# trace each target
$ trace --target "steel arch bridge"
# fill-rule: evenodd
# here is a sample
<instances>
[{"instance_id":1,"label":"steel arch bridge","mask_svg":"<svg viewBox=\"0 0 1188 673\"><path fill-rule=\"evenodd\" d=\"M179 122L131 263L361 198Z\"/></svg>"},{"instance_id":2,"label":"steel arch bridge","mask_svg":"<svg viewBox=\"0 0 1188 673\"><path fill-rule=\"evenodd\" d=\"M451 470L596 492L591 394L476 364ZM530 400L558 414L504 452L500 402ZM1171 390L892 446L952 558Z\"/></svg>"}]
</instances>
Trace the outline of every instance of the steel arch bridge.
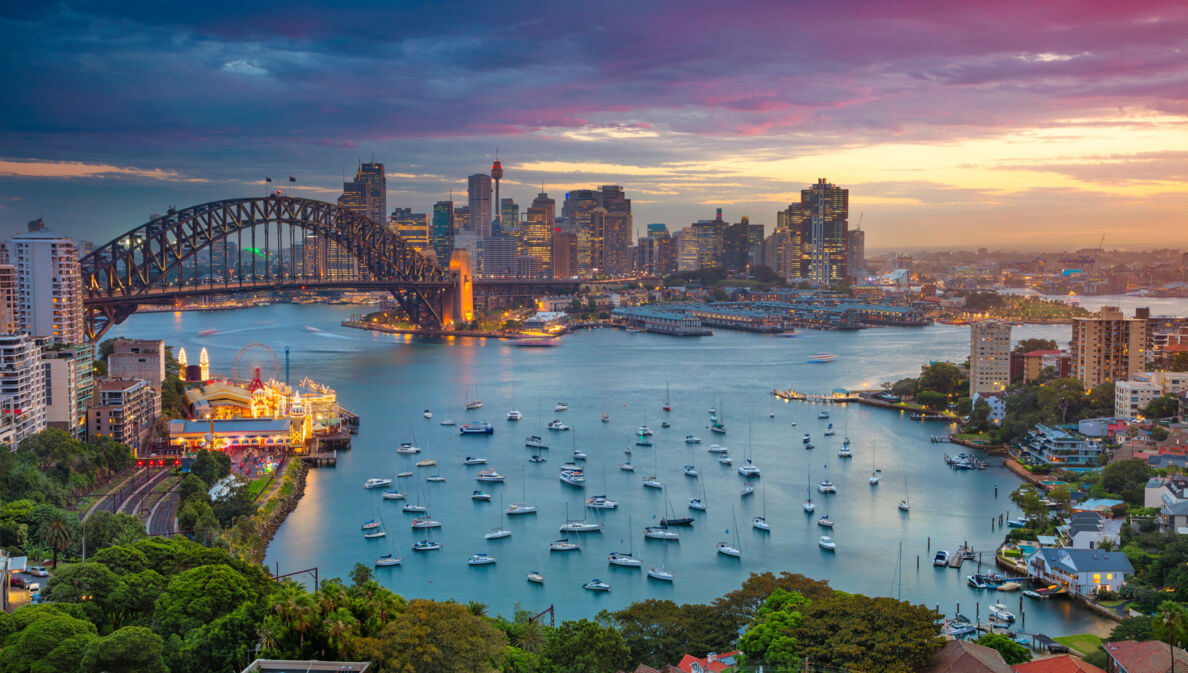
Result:
<instances>
[{"instance_id":1,"label":"steel arch bridge","mask_svg":"<svg viewBox=\"0 0 1188 673\"><path fill-rule=\"evenodd\" d=\"M458 300L459 279L413 249L403 239L367 217L328 202L279 195L223 200L170 211L95 249L81 260L87 338L97 340L112 326L126 320L141 304L169 304L182 297L282 289L380 289L390 291L414 323L428 329L440 329L449 323ZM357 263L358 273L345 278L327 265L325 251L334 243ZM283 250L286 242L291 253L301 243L302 260L273 259L270 250Z\"/></svg>"}]
</instances>

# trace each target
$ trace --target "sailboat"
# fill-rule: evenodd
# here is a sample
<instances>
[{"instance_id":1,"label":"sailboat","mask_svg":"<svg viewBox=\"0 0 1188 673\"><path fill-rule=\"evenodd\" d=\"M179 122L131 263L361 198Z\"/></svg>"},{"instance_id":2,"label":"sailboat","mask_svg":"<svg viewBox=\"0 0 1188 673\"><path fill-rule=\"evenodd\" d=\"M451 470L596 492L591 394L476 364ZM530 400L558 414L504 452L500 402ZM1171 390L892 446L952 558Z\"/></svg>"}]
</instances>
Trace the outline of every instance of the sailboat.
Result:
<instances>
[{"instance_id":1,"label":"sailboat","mask_svg":"<svg viewBox=\"0 0 1188 673\"><path fill-rule=\"evenodd\" d=\"M630 534L631 528L631 516L629 515L628 533L629 549L627 553L619 552L611 552L608 556L608 563L613 566L630 567L642 567L643 563L642 560L638 559L633 556L633 541Z\"/></svg>"},{"instance_id":2,"label":"sailboat","mask_svg":"<svg viewBox=\"0 0 1188 673\"><path fill-rule=\"evenodd\" d=\"M715 412L711 411L711 424L710 428L711 432L718 434L726 434L726 427L719 416ZM724 417L724 412L721 416Z\"/></svg>"},{"instance_id":3,"label":"sailboat","mask_svg":"<svg viewBox=\"0 0 1188 673\"><path fill-rule=\"evenodd\" d=\"M707 497L705 491L705 486L704 481L701 484L701 498L691 498L688 504L689 508L700 511L706 511L707 507Z\"/></svg>"},{"instance_id":4,"label":"sailboat","mask_svg":"<svg viewBox=\"0 0 1188 673\"><path fill-rule=\"evenodd\" d=\"M480 400L472 397L473 386L467 388L467 394L465 404L465 409L469 411L481 408L484 403Z\"/></svg>"},{"instance_id":5,"label":"sailboat","mask_svg":"<svg viewBox=\"0 0 1188 673\"><path fill-rule=\"evenodd\" d=\"M671 505L670 499L665 488L665 518L661 519L660 525L664 527L675 526L691 526L694 521L692 517L675 517Z\"/></svg>"},{"instance_id":6,"label":"sailboat","mask_svg":"<svg viewBox=\"0 0 1188 673\"><path fill-rule=\"evenodd\" d=\"M745 478L756 478L760 476L760 469L752 461L751 457L752 453L750 424L748 424L748 432L747 455L745 463L738 468L738 473Z\"/></svg>"},{"instance_id":7,"label":"sailboat","mask_svg":"<svg viewBox=\"0 0 1188 673\"><path fill-rule=\"evenodd\" d=\"M422 489L420 484L418 484L417 493L417 503L405 503L402 508L402 511L406 513L418 513L416 514L428 513L429 509L428 504L421 504L421 495Z\"/></svg>"},{"instance_id":8,"label":"sailboat","mask_svg":"<svg viewBox=\"0 0 1188 673\"><path fill-rule=\"evenodd\" d=\"M487 540L499 539L509 537L511 536L512 532L511 530L502 525L502 513L504 509L503 504L503 496L501 491L500 498L500 507L498 516L499 518L497 526L485 533L484 538Z\"/></svg>"},{"instance_id":9,"label":"sailboat","mask_svg":"<svg viewBox=\"0 0 1188 673\"><path fill-rule=\"evenodd\" d=\"M525 441L525 446L529 448L544 449L548 449L549 448L547 444L543 439L541 434L528 436ZM538 433L543 433L543 416L541 412L541 406L538 400Z\"/></svg>"},{"instance_id":10,"label":"sailboat","mask_svg":"<svg viewBox=\"0 0 1188 673\"><path fill-rule=\"evenodd\" d=\"M591 522L584 519L573 520L568 518L568 501L566 504L566 521L561 525L559 529L561 533L587 533L600 532L602 528L602 523L598 522Z\"/></svg>"},{"instance_id":11,"label":"sailboat","mask_svg":"<svg viewBox=\"0 0 1188 673\"><path fill-rule=\"evenodd\" d=\"M810 513L814 512L816 506L811 495L811 475L806 475L806 498L802 506L806 513Z\"/></svg>"},{"instance_id":12,"label":"sailboat","mask_svg":"<svg viewBox=\"0 0 1188 673\"><path fill-rule=\"evenodd\" d=\"M900 510L906 512L910 511L911 507L908 498L908 484L906 474L905 476L905 489L904 498L899 501L898 508Z\"/></svg>"},{"instance_id":13,"label":"sailboat","mask_svg":"<svg viewBox=\"0 0 1188 673\"><path fill-rule=\"evenodd\" d=\"M877 486L881 478L881 470L877 469L874 453L876 448L872 446L871 456L872 458L872 472L869 478L869 484L872 486Z\"/></svg>"},{"instance_id":14,"label":"sailboat","mask_svg":"<svg viewBox=\"0 0 1188 673\"><path fill-rule=\"evenodd\" d=\"M649 578L667 582L672 582L674 579L674 575L666 569L667 546L662 551L662 561L660 566L653 566L648 569L647 574Z\"/></svg>"},{"instance_id":15,"label":"sailboat","mask_svg":"<svg viewBox=\"0 0 1188 673\"><path fill-rule=\"evenodd\" d=\"M395 555L395 551L398 550L398 543L394 542L392 546L389 548L389 552L381 555L375 559L374 564L375 567L388 567L400 565L402 561L401 557Z\"/></svg>"},{"instance_id":16,"label":"sailboat","mask_svg":"<svg viewBox=\"0 0 1188 673\"><path fill-rule=\"evenodd\" d=\"M654 452L654 466L652 475L645 477L643 484L647 488L663 489L664 485L658 478L658 467L657 456Z\"/></svg>"},{"instance_id":17,"label":"sailboat","mask_svg":"<svg viewBox=\"0 0 1188 673\"><path fill-rule=\"evenodd\" d=\"M512 504L507 507L506 511L509 516L533 513L537 512L537 506L533 504L526 504L526 471L522 467L522 495L521 502Z\"/></svg>"},{"instance_id":18,"label":"sailboat","mask_svg":"<svg viewBox=\"0 0 1188 673\"><path fill-rule=\"evenodd\" d=\"M592 496L585 501L586 507L590 509L616 509L618 505L617 501L610 499L605 495L605 491L607 486L606 472L604 467L603 472L604 494Z\"/></svg>"},{"instance_id":19,"label":"sailboat","mask_svg":"<svg viewBox=\"0 0 1188 673\"><path fill-rule=\"evenodd\" d=\"M374 526L368 527L371 522L364 524L364 539L374 539L383 537L387 534L382 522L382 517L378 517L378 525Z\"/></svg>"},{"instance_id":20,"label":"sailboat","mask_svg":"<svg viewBox=\"0 0 1188 673\"><path fill-rule=\"evenodd\" d=\"M518 409L515 402L515 394L513 393L512 409L508 411L506 417L508 421L518 421L522 419L522 413Z\"/></svg>"},{"instance_id":21,"label":"sailboat","mask_svg":"<svg viewBox=\"0 0 1188 673\"><path fill-rule=\"evenodd\" d=\"M735 558L741 558L741 548L738 537L737 524L737 520L732 506L732 520L734 524L733 545L724 542L720 542L716 545L716 549L719 554Z\"/></svg>"},{"instance_id":22,"label":"sailboat","mask_svg":"<svg viewBox=\"0 0 1188 673\"><path fill-rule=\"evenodd\" d=\"M763 488L763 515L754 517L752 521L753 527L764 532L771 532L771 525L767 522L766 515L766 487Z\"/></svg>"},{"instance_id":23,"label":"sailboat","mask_svg":"<svg viewBox=\"0 0 1188 673\"><path fill-rule=\"evenodd\" d=\"M670 388L668 383L666 383L666 391L664 404L662 408L664 412L671 412L670 393Z\"/></svg>"}]
</instances>

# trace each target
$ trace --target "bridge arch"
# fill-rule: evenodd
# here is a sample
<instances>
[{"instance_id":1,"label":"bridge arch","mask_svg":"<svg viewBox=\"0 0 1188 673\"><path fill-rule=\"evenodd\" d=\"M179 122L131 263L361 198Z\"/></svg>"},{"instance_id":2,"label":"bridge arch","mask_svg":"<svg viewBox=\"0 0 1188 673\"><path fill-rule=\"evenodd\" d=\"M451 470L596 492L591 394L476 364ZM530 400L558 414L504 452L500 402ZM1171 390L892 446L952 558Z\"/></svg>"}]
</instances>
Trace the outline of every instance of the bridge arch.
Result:
<instances>
[{"instance_id":1,"label":"bridge arch","mask_svg":"<svg viewBox=\"0 0 1188 673\"><path fill-rule=\"evenodd\" d=\"M138 305L171 303L185 296L288 288L331 289L389 289L414 323L436 330L449 323L455 283L448 271L413 249L404 239L367 217L328 202L278 195L232 199L202 204L166 213L95 249L81 260L87 335L93 340L134 313ZM277 250L284 244L287 226L290 250L294 250L296 232L300 231L303 251L310 238L337 244L358 263L357 279L328 278L324 268L311 269L291 259L287 267L267 257L273 244L270 233L275 229ZM242 271L243 235L250 232L251 250L258 251L258 235L262 232L265 255L263 274L254 260L250 263L250 276ZM232 236L236 238L234 271L229 256ZM199 274L203 257L209 262L206 276ZM216 269L216 253L222 247L221 268Z\"/></svg>"}]
</instances>

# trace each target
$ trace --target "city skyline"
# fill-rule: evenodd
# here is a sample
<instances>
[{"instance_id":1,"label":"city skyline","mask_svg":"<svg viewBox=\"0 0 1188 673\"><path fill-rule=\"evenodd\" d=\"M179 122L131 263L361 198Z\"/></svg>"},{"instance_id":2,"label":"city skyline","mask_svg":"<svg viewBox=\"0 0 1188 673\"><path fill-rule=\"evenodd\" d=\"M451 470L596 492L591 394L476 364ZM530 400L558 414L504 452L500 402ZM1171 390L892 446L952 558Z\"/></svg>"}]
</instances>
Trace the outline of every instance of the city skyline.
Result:
<instances>
[{"instance_id":1,"label":"city skyline","mask_svg":"<svg viewBox=\"0 0 1188 673\"><path fill-rule=\"evenodd\" d=\"M1011 3L982 6L855 4L840 18L829 7L775 3L744 9L708 6L695 13L671 3L589 17L578 7L356 8L264 3L247 9L148 7L126 10L93 5L9 8L0 14L0 31L11 46L3 66L10 89L0 115L6 142L0 157L0 221L11 234L39 215L64 235L105 242L169 207L263 193L266 174L298 194L333 201L363 161L387 165L387 205L427 213L452 190L459 204L469 175L488 171L497 149L505 171L501 194L525 207L542 188L560 203L565 191L618 184L632 193L636 239L650 221L682 229L724 207L727 220L776 226L776 215L820 177L851 190L850 228L862 214L868 249L936 247L1055 249L1094 247L1104 232L1107 248L1186 246L1184 165L1188 165L1188 71L1179 55L1188 42L1188 11L1176 3Z\"/></svg>"}]
</instances>

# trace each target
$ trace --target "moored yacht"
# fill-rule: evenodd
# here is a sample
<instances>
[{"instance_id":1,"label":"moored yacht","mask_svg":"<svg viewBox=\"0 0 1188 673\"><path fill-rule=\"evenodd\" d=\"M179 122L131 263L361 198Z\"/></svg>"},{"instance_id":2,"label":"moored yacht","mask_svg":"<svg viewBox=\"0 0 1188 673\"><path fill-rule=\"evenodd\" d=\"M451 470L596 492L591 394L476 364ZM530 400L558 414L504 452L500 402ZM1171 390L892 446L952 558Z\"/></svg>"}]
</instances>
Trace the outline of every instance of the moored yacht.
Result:
<instances>
[{"instance_id":1,"label":"moored yacht","mask_svg":"<svg viewBox=\"0 0 1188 673\"><path fill-rule=\"evenodd\" d=\"M853 455L851 450L848 445L843 445L838 451L838 456L842 458L852 458Z\"/></svg>"},{"instance_id":2,"label":"moored yacht","mask_svg":"<svg viewBox=\"0 0 1188 673\"><path fill-rule=\"evenodd\" d=\"M648 488L663 489L663 483L655 476L649 476L643 481L643 485Z\"/></svg>"},{"instance_id":3,"label":"moored yacht","mask_svg":"<svg viewBox=\"0 0 1188 673\"><path fill-rule=\"evenodd\" d=\"M411 548L415 551L429 551L442 549L442 543L427 539L426 539L414 543Z\"/></svg>"},{"instance_id":4,"label":"moored yacht","mask_svg":"<svg viewBox=\"0 0 1188 673\"><path fill-rule=\"evenodd\" d=\"M634 472L635 468L630 462L631 461L626 461L620 465L620 470L630 472Z\"/></svg>"},{"instance_id":5,"label":"moored yacht","mask_svg":"<svg viewBox=\"0 0 1188 673\"><path fill-rule=\"evenodd\" d=\"M934 556L933 565L942 567L947 566L949 559L949 552L945 550L938 550Z\"/></svg>"},{"instance_id":6,"label":"moored yacht","mask_svg":"<svg viewBox=\"0 0 1188 673\"><path fill-rule=\"evenodd\" d=\"M642 425L637 428L637 434L641 436L651 436L655 433L646 425Z\"/></svg>"},{"instance_id":7,"label":"moored yacht","mask_svg":"<svg viewBox=\"0 0 1188 673\"><path fill-rule=\"evenodd\" d=\"M739 474L746 478L755 478L760 476L760 469L748 458L743 465L741 465L738 469Z\"/></svg>"},{"instance_id":8,"label":"moored yacht","mask_svg":"<svg viewBox=\"0 0 1188 673\"><path fill-rule=\"evenodd\" d=\"M379 488L388 486L392 483L392 479L382 478L369 478L364 483L364 488L369 489Z\"/></svg>"},{"instance_id":9,"label":"moored yacht","mask_svg":"<svg viewBox=\"0 0 1188 673\"><path fill-rule=\"evenodd\" d=\"M406 503L402 508L402 511L406 513L427 513L430 508L426 505Z\"/></svg>"},{"instance_id":10,"label":"moored yacht","mask_svg":"<svg viewBox=\"0 0 1188 673\"><path fill-rule=\"evenodd\" d=\"M686 465L683 467L684 475L692 477L698 477L698 473L695 466L691 465Z\"/></svg>"},{"instance_id":11,"label":"moored yacht","mask_svg":"<svg viewBox=\"0 0 1188 673\"><path fill-rule=\"evenodd\" d=\"M722 455L718 460L719 463L723 465L729 466L733 464L733 459L728 455Z\"/></svg>"},{"instance_id":12,"label":"moored yacht","mask_svg":"<svg viewBox=\"0 0 1188 673\"><path fill-rule=\"evenodd\" d=\"M689 499L688 508L700 511L706 511L706 505L702 499L697 497Z\"/></svg>"},{"instance_id":13,"label":"moored yacht","mask_svg":"<svg viewBox=\"0 0 1188 673\"><path fill-rule=\"evenodd\" d=\"M559 402L555 405L554 410L556 412L563 412L568 410L569 406L566 402Z\"/></svg>"},{"instance_id":14,"label":"moored yacht","mask_svg":"<svg viewBox=\"0 0 1188 673\"><path fill-rule=\"evenodd\" d=\"M404 493L398 490L394 490L385 492L382 497L386 500L402 500L406 497Z\"/></svg>"},{"instance_id":15,"label":"moored yacht","mask_svg":"<svg viewBox=\"0 0 1188 673\"><path fill-rule=\"evenodd\" d=\"M432 419L433 415L430 409L425 409L423 412L423 417L426 419Z\"/></svg>"},{"instance_id":16,"label":"moored yacht","mask_svg":"<svg viewBox=\"0 0 1188 673\"><path fill-rule=\"evenodd\" d=\"M492 482L504 482L505 477L492 468L488 468L480 471L475 477L477 481Z\"/></svg>"},{"instance_id":17,"label":"moored yacht","mask_svg":"<svg viewBox=\"0 0 1188 673\"><path fill-rule=\"evenodd\" d=\"M803 502L802 507L806 513L811 513L814 511L816 506L814 502L810 496Z\"/></svg>"},{"instance_id":18,"label":"moored yacht","mask_svg":"<svg viewBox=\"0 0 1188 673\"><path fill-rule=\"evenodd\" d=\"M835 552L837 547L836 543L830 536L821 536L818 541L818 546L826 551Z\"/></svg>"},{"instance_id":19,"label":"moored yacht","mask_svg":"<svg viewBox=\"0 0 1188 673\"><path fill-rule=\"evenodd\" d=\"M805 445L806 444L810 443L811 439L809 432L802 435L802 441Z\"/></svg>"},{"instance_id":20,"label":"moored yacht","mask_svg":"<svg viewBox=\"0 0 1188 673\"><path fill-rule=\"evenodd\" d=\"M609 499L604 495L597 495L587 499L585 503L587 508L594 509L617 509L617 501Z\"/></svg>"},{"instance_id":21,"label":"moored yacht","mask_svg":"<svg viewBox=\"0 0 1188 673\"><path fill-rule=\"evenodd\" d=\"M587 590L599 592L609 592L611 589L611 585L596 578L586 583L582 586Z\"/></svg>"},{"instance_id":22,"label":"moored yacht","mask_svg":"<svg viewBox=\"0 0 1188 673\"><path fill-rule=\"evenodd\" d=\"M522 419L522 413L518 410L513 409L507 413L506 417L508 421L518 421Z\"/></svg>"},{"instance_id":23,"label":"moored yacht","mask_svg":"<svg viewBox=\"0 0 1188 673\"><path fill-rule=\"evenodd\" d=\"M561 468L559 475L560 481L571 486L583 487L585 482L585 477L583 472L573 466Z\"/></svg>"},{"instance_id":24,"label":"moored yacht","mask_svg":"<svg viewBox=\"0 0 1188 673\"><path fill-rule=\"evenodd\" d=\"M583 533L600 532L603 525L599 522L591 522L584 520L570 520L562 524L558 531L562 533Z\"/></svg>"},{"instance_id":25,"label":"moored yacht","mask_svg":"<svg viewBox=\"0 0 1188 673\"><path fill-rule=\"evenodd\" d=\"M828 411L824 410L823 410L818 413L817 419L826 419L830 418L830 415Z\"/></svg>"},{"instance_id":26,"label":"moored yacht","mask_svg":"<svg viewBox=\"0 0 1188 673\"><path fill-rule=\"evenodd\" d=\"M827 480L823 480L818 486L818 491L823 494L832 493L836 493L836 488L831 481Z\"/></svg>"},{"instance_id":27,"label":"moored yacht","mask_svg":"<svg viewBox=\"0 0 1188 673\"><path fill-rule=\"evenodd\" d=\"M484 538L487 540L500 539L512 536L512 530L502 527L498 527L491 530L484 534Z\"/></svg>"},{"instance_id":28,"label":"moored yacht","mask_svg":"<svg viewBox=\"0 0 1188 673\"><path fill-rule=\"evenodd\" d=\"M492 496L491 495L480 490L474 490L471 495L471 499L477 501L490 501Z\"/></svg>"},{"instance_id":29,"label":"moored yacht","mask_svg":"<svg viewBox=\"0 0 1188 673\"><path fill-rule=\"evenodd\" d=\"M728 449L726 447L716 444L711 444L707 450L707 452L712 453L728 453Z\"/></svg>"},{"instance_id":30,"label":"moored yacht","mask_svg":"<svg viewBox=\"0 0 1188 673\"><path fill-rule=\"evenodd\" d=\"M542 438L535 435L533 435L526 438L525 442L525 446L529 448L545 449L549 448Z\"/></svg>"},{"instance_id":31,"label":"moored yacht","mask_svg":"<svg viewBox=\"0 0 1188 673\"><path fill-rule=\"evenodd\" d=\"M460 433L464 435L471 434L493 434L494 430L493 426L489 423L485 422L479 422L475 423L468 423L461 426L459 428Z\"/></svg>"},{"instance_id":32,"label":"moored yacht","mask_svg":"<svg viewBox=\"0 0 1188 673\"><path fill-rule=\"evenodd\" d=\"M657 580L671 582L674 580L674 575L662 567L650 567L647 572L648 577Z\"/></svg>"},{"instance_id":33,"label":"moored yacht","mask_svg":"<svg viewBox=\"0 0 1188 673\"><path fill-rule=\"evenodd\" d=\"M827 514L818 518L817 524L821 527L833 529L834 523L832 519Z\"/></svg>"},{"instance_id":34,"label":"moored yacht","mask_svg":"<svg viewBox=\"0 0 1188 673\"><path fill-rule=\"evenodd\" d=\"M823 433L824 436L834 436L836 433L832 423L829 423Z\"/></svg>"},{"instance_id":35,"label":"moored yacht","mask_svg":"<svg viewBox=\"0 0 1188 673\"><path fill-rule=\"evenodd\" d=\"M573 461L587 461L588 456L585 452L578 450L574 450L573 455Z\"/></svg>"},{"instance_id":36,"label":"moored yacht","mask_svg":"<svg viewBox=\"0 0 1188 673\"><path fill-rule=\"evenodd\" d=\"M496 564L496 557L486 553L477 553L472 555L468 561L468 565L473 566Z\"/></svg>"},{"instance_id":37,"label":"moored yacht","mask_svg":"<svg viewBox=\"0 0 1188 673\"><path fill-rule=\"evenodd\" d=\"M550 551L563 552L576 551L580 550L581 544L574 542L572 542L566 538L562 538L557 540L550 544Z\"/></svg>"},{"instance_id":38,"label":"moored yacht","mask_svg":"<svg viewBox=\"0 0 1188 673\"><path fill-rule=\"evenodd\" d=\"M686 444L701 444L701 439L693 435L686 435L685 440L684 440Z\"/></svg>"},{"instance_id":39,"label":"moored yacht","mask_svg":"<svg viewBox=\"0 0 1188 673\"><path fill-rule=\"evenodd\" d=\"M535 571L530 571L527 575L527 581L531 583L538 584L544 584L544 577L539 572Z\"/></svg>"},{"instance_id":40,"label":"moored yacht","mask_svg":"<svg viewBox=\"0 0 1188 673\"><path fill-rule=\"evenodd\" d=\"M666 527L656 526L649 526L644 529L644 538L667 541L679 541L679 533Z\"/></svg>"},{"instance_id":41,"label":"moored yacht","mask_svg":"<svg viewBox=\"0 0 1188 673\"><path fill-rule=\"evenodd\" d=\"M442 420L439 424L442 426L453 426L456 424L452 418L447 418Z\"/></svg>"},{"instance_id":42,"label":"moored yacht","mask_svg":"<svg viewBox=\"0 0 1188 673\"><path fill-rule=\"evenodd\" d=\"M389 553L376 558L373 564L377 567L387 567L401 564L402 558L396 557Z\"/></svg>"},{"instance_id":43,"label":"moored yacht","mask_svg":"<svg viewBox=\"0 0 1188 673\"><path fill-rule=\"evenodd\" d=\"M483 457L471 456L466 456L463 462L464 465L481 465L487 463L487 459Z\"/></svg>"},{"instance_id":44,"label":"moored yacht","mask_svg":"<svg viewBox=\"0 0 1188 673\"><path fill-rule=\"evenodd\" d=\"M753 528L766 532L771 532L771 525L769 524L764 516L757 516L752 519Z\"/></svg>"},{"instance_id":45,"label":"moored yacht","mask_svg":"<svg viewBox=\"0 0 1188 673\"><path fill-rule=\"evenodd\" d=\"M624 567L642 567L643 563L641 559L634 558L631 553L617 552L612 552L607 556L609 565Z\"/></svg>"},{"instance_id":46,"label":"moored yacht","mask_svg":"<svg viewBox=\"0 0 1188 673\"><path fill-rule=\"evenodd\" d=\"M547 424L547 429L551 431L566 431L570 429L570 427L558 419L554 419Z\"/></svg>"},{"instance_id":47,"label":"moored yacht","mask_svg":"<svg viewBox=\"0 0 1188 673\"><path fill-rule=\"evenodd\" d=\"M396 448L396 453L408 455L420 453L421 449L408 442L403 442Z\"/></svg>"},{"instance_id":48,"label":"moored yacht","mask_svg":"<svg viewBox=\"0 0 1188 673\"><path fill-rule=\"evenodd\" d=\"M440 521L434 520L427 517L420 517L412 519L411 526L414 529L440 528L442 525Z\"/></svg>"},{"instance_id":49,"label":"moored yacht","mask_svg":"<svg viewBox=\"0 0 1188 673\"><path fill-rule=\"evenodd\" d=\"M520 515L533 513L537 512L537 506L524 503L514 503L507 506L506 513L508 515Z\"/></svg>"}]
</instances>

